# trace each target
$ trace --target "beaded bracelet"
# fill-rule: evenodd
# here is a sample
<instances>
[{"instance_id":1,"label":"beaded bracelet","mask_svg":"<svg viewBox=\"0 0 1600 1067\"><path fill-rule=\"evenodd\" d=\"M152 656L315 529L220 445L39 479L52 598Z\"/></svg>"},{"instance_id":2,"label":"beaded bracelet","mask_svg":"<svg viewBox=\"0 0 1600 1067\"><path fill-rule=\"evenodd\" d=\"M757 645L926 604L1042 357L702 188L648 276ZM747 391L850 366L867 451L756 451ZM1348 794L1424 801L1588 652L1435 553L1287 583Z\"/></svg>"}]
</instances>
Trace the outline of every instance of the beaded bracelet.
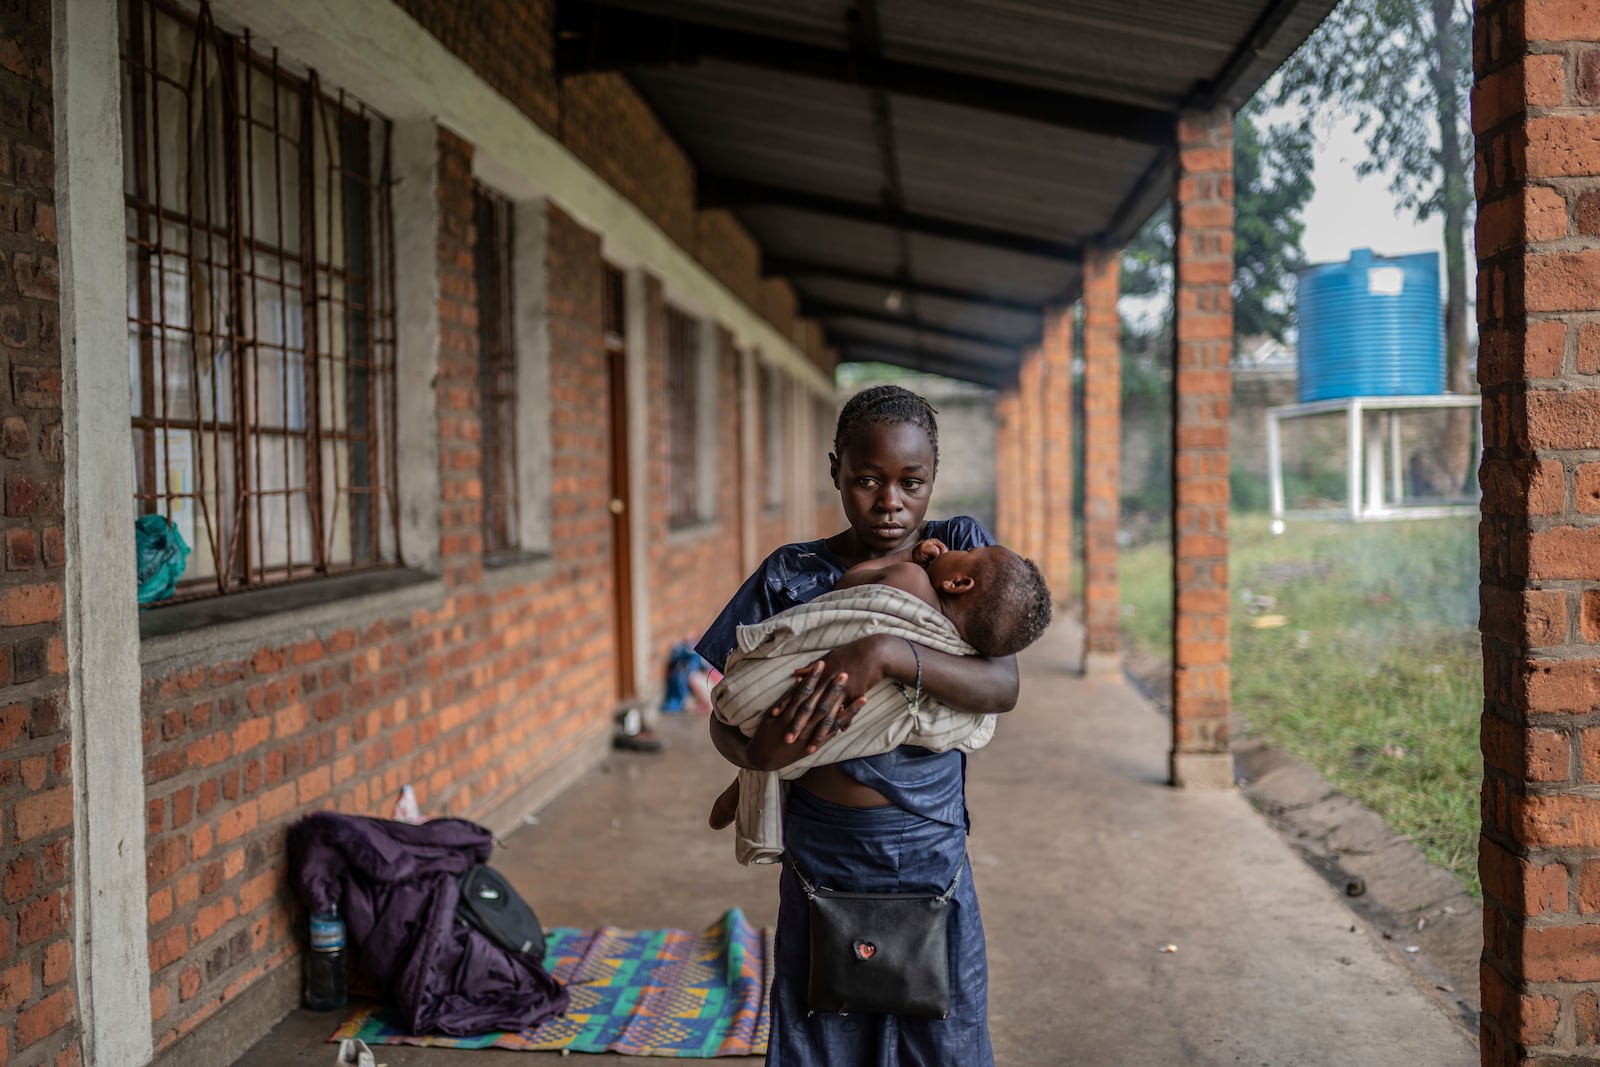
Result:
<instances>
[{"instance_id":1,"label":"beaded bracelet","mask_svg":"<svg viewBox=\"0 0 1600 1067\"><path fill-rule=\"evenodd\" d=\"M911 713L914 717L920 710L920 701L922 693L921 683L922 671L919 655L916 644L907 638L903 638L911 649L916 666L916 671L914 691L908 691L904 684L899 687L908 704Z\"/></svg>"}]
</instances>

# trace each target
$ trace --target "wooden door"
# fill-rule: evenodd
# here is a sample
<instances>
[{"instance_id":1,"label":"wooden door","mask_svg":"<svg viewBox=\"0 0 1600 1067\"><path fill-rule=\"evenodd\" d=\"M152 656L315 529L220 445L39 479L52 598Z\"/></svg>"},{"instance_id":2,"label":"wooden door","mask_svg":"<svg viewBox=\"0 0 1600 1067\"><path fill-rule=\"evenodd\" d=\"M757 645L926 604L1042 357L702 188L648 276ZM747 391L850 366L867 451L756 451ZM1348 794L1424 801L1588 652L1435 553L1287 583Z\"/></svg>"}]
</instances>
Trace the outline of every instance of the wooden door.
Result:
<instances>
[{"instance_id":1,"label":"wooden door","mask_svg":"<svg viewBox=\"0 0 1600 1067\"><path fill-rule=\"evenodd\" d=\"M616 696L619 702L631 700L636 694L633 599L632 549L629 483L628 400L625 331L625 279L622 272L608 265L605 269L604 336L609 375L610 447L610 499L613 575L613 602Z\"/></svg>"}]
</instances>

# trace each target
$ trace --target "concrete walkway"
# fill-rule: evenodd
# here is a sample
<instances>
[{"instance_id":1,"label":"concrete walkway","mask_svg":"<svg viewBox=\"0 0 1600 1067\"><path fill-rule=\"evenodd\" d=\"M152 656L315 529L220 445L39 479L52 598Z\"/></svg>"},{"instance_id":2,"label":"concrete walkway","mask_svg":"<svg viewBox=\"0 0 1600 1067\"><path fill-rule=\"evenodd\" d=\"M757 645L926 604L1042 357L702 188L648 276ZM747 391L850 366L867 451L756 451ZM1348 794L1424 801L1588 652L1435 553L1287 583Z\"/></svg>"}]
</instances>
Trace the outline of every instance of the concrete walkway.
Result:
<instances>
[{"instance_id":1,"label":"concrete walkway","mask_svg":"<svg viewBox=\"0 0 1600 1067\"><path fill-rule=\"evenodd\" d=\"M1023 657L1023 703L1003 721L995 742L971 761L968 796L975 826L970 847L987 929L991 967L991 1029L999 1064L1146 1067L1243 1064L1252 1067L1469 1067L1479 1062L1476 1045L1394 956L1395 947L1373 936L1237 793L1182 793L1164 785L1167 725L1131 688L1119 683L1089 684L1075 674L1077 628L1063 623ZM706 741L703 718L669 717L662 726L672 748L662 756L616 755L569 790L509 840L495 862L519 884L547 925L700 928L734 905L764 925L775 919L776 870L738 868L727 836L704 828L707 806L731 774ZM337 1019L298 1011L238 1061L246 1067L333 1063L334 1047L320 1043ZM527 1067L539 1054L389 1048L374 1050L389 1067ZM648 1061L608 1055L583 1057L583 1063L712 1063L718 1061Z\"/></svg>"}]
</instances>

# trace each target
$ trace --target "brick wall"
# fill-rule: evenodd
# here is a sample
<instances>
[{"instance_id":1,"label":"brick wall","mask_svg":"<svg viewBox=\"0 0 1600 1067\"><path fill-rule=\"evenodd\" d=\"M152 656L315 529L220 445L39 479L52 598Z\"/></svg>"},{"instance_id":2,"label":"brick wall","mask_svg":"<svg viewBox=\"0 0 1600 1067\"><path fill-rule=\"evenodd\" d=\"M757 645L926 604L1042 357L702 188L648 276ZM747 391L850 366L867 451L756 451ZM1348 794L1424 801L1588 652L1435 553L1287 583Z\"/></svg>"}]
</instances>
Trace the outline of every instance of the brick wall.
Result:
<instances>
[{"instance_id":1,"label":"brick wall","mask_svg":"<svg viewBox=\"0 0 1600 1067\"><path fill-rule=\"evenodd\" d=\"M4 456L4 567L0 572L0 1063L13 1067L80 1063L73 952L72 835L73 803L72 761L63 624L63 455L61 358L58 333L59 285L55 222L50 3L39 0L0 0L0 214L0 451Z\"/></svg>"},{"instance_id":2,"label":"brick wall","mask_svg":"<svg viewBox=\"0 0 1600 1067\"><path fill-rule=\"evenodd\" d=\"M557 79L554 61L555 4L550 0L517 3L501 0L464 4L455 0L395 0L402 9L544 129L554 135L609 184L631 200L673 240L738 297L774 324L819 366L830 372L837 359L814 326L796 329L796 301L791 287L783 280L761 278L759 247L729 211L696 211L693 169L687 157L621 75L604 73Z\"/></svg>"},{"instance_id":3,"label":"brick wall","mask_svg":"<svg viewBox=\"0 0 1600 1067\"><path fill-rule=\"evenodd\" d=\"M513 579L486 574L482 558L481 438L471 196L472 146L444 132L437 142L439 311L438 419L442 601L320 628L220 658L196 653L147 667L142 692L151 1014L157 1050L167 1052L278 968L294 966L301 932L285 879L284 830L303 812L319 808L383 815L408 783L427 813L483 817L610 727L615 653L608 461L611 417L601 330L601 239L550 207L547 262L552 404L552 560ZM60 355L57 348L48 1L0 0L7 28L0 56L0 447L8 461L4 487L5 563L0 582L0 688L0 941L0 1065L68 1064L80 1060L72 952L71 759L62 632L62 452ZM432 5L429 29L645 212L720 281L827 368L833 360L814 327L796 321L788 285L760 278L756 246L730 214L695 212L688 162L621 78L595 76L558 93L549 59L550 5ZM660 654L671 639L702 627L743 576L725 564L738 556L737 484L722 485L716 523L654 553L649 594ZM722 449L737 450L739 415L731 339L721 334L718 410ZM807 533L783 510L762 515L761 548ZM658 335L649 349L652 382L659 387L665 347ZM650 420L652 461L662 453L660 417ZM660 284L650 283L655 318L659 320Z\"/></svg>"},{"instance_id":4,"label":"brick wall","mask_svg":"<svg viewBox=\"0 0 1600 1067\"><path fill-rule=\"evenodd\" d=\"M1018 540L1009 547L1020 554L1035 559L1041 556L1047 537L1044 501L1044 462L1045 436L1043 430L1043 361L1039 348L1030 348L1025 353L1019 370L1017 420L1020 448L1018 477L1020 482L1019 499L1020 519Z\"/></svg>"},{"instance_id":5,"label":"brick wall","mask_svg":"<svg viewBox=\"0 0 1600 1067\"><path fill-rule=\"evenodd\" d=\"M653 651L649 664L658 677L664 672L668 651L678 640L696 641L744 575L730 575L729 561L738 561L740 549L738 480L732 477L718 478L715 516L706 524L674 533L668 526L665 487L665 409L660 405L651 405L652 435L657 444L651 456L650 593ZM737 387L738 357L728 332L717 328L717 388L714 410L700 410L698 418L714 420L718 428L716 470L732 470L740 441L740 405ZM665 381L665 347L652 345L649 371L652 395L664 395ZM647 285L652 300L659 301L659 287ZM653 324L665 318L657 307L650 315ZM804 538L806 531L794 531L789 540ZM758 550L766 553L773 545L759 543Z\"/></svg>"},{"instance_id":6,"label":"brick wall","mask_svg":"<svg viewBox=\"0 0 1600 1067\"><path fill-rule=\"evenodd\" d=\"M1023 528L1024 514L1021 506L1019 396L1015 387L997 392L994 406L995 418L995 527L993 531L998 541L1014 547L1026 536Z\"/></svg>"},{"instance_id":7,"label":"brick wall","mask_svg":"<svg viewBox=\"0 0 1600 1067\"><path fill-rule=\"evenodd\" d=\"M1600 440L1600 42L1600 14L1592 0L1490 0L1476 11L1473 110L1477 163L1480 351L1485 449L1482 466L1481 589L1485 700L1481 731L1485 768L1480 866L1485 899L1481 1045L1485 1065L1590 1063L1600 1059L1600 731L1600 523L1600 467L1593 452Z\"/></svg>"},{"instance_id":8,"label":"brick wall","mask_svg":"<svg viewBox=\"0 0 1600 1067\"><path fill-rule=\"evenodd\" d=\"M554 54L554 0L526 0L513 4L498 2L456 3L449 0L396 0L397 4L500 94L518 107L549 134L559 133L559 100Z\"/></svg>"},{"instance_id":9,"label":"brick wall","mask_svg":"<svg viewBox=\"0 0 1600 1067\"><path fill-rule=\"evenodd\" d=\"M158 1049L177 1041L297 950L292 898L285 886L284 829L303 811L320 807L388 815L402 786L411 783L425 812L481 817L607 725L613 688L608 463L609 408L600 321L600 241L552 208L548 260L553 404L554 566L536 583L499 589L483 583L476 295L472 270L471 147L445 132L439 140L440 361L437 388L441 478L441 561L447 593L443 607L332 629L226 661L149 673L144 689L152 1006Z\"/></svg>"}]
</instances>

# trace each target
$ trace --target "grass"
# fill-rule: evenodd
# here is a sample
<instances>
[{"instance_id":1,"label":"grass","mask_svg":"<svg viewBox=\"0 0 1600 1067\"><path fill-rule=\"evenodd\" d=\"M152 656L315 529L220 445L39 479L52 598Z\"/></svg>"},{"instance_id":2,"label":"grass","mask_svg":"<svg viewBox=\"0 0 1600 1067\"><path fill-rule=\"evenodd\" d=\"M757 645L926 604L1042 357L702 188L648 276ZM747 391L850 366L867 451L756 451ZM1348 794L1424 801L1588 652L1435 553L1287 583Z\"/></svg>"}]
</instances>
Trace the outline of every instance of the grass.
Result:
<instances>
[{"instance_id":1,"label":"grass","mask_svg":"<svg viewBox=\"0 0 1600 1067\"><path fill-rule=\"evenodd\" d=\"M1477 726L1482 697L1481 658L1476 631L1478 552L1474 518L1360 525L1292 522L1284 535L1271 536L1265 516L1237 515L1232 518L1233 701L1246 730L1312 764L1339 790L1362 801L1480 896L1476 867L1481 773ZM1166 656L1170 652L1171 564L1168 545L1157 542L1124 550L1121 563L1124 632L1131 643ZM1256 628L1257 621L1277 614L1286 621L1272 628Z\"/></svg>"}]
</instances>

